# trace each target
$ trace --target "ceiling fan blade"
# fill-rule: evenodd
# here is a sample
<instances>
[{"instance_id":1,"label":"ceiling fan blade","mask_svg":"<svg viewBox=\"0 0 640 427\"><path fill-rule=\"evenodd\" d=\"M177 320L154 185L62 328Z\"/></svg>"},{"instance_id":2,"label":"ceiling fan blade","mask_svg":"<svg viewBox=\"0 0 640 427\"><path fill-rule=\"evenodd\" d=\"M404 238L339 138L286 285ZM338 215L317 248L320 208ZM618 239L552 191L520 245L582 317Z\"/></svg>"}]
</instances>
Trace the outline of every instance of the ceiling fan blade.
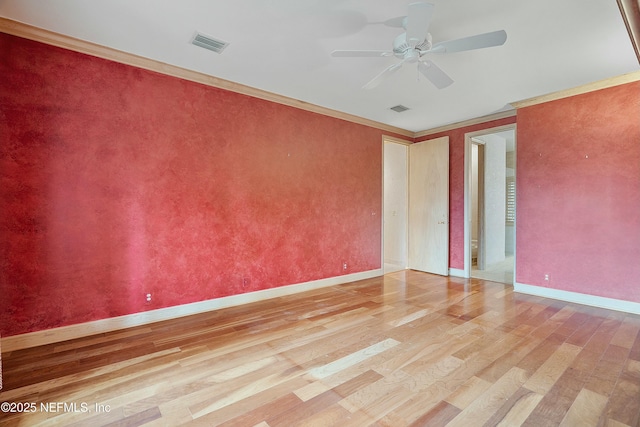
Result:
<instances>
[{"instance_id":1,"label":"ceiling fan blade","mask_svg":"<svg viewBox=\"0 0 640 427\"><path fill-rule=\"evenodd\" d=\"M452 84L453 80L442 70L438 67L430 60L426 60L418 62L418 69L437 89L442 89Z\"/></svg>"},{"instance_id":2,"label":"ceiling fan blade","mask_svg":"<svg viewBox=\"0 0 640 427\"><path fill-rule=\"evenodd\" d=\"M374 88L378 86L381 82L401 68L404 62L405 61L400 62L392 65L388 67L362 87L362 89L369 90Z\"/></svg>"},{"instance_id":3,"label":"ceiling fan blade","mask_svg":"<svg viewBox=\"0 0 640 427\"><path fill-rule=\"evenodd\" d=\"M369 50L334 50L331 54L332 57L385 57L392 56L393 52L389 51Z\"/></svg>"},{"instance_id":4,"label":"ceiling fan blade","mask_svg":"<svg viewBox=\"0 0 640 427\"><path fill-rule=\"evenodd\" d=\"M463 38L437 43L432 48L430 52L435 53L450 53L484 48L503 45L506 41L507 35L504 30L497 31L481 34Z\"/></svg>"},{"instance_id":5,"label":"ceiling fan blade","mask_svg":"<svg viewBox=\"0 0 640 427\"><path fill-rule=\"evenodd\" d=\"M409 3L406 25L406 41L412 48L424 41L427 37L430 22L432 18L434 8L433 4L423 2Z\"/></svg>"},{"instance_id":6,"label":"ceiling fan blade","mask_svg":"<svg viewBox=\"0 0 640 427\"><path fill-rule=\"evenodd\" d=\"M404 16L399 16L401 17L397 17L389 19L383 22L382 23L386 26L396 28L403 28L405 24L405 19L408 17Z\"/></svg>"}]
</instances>

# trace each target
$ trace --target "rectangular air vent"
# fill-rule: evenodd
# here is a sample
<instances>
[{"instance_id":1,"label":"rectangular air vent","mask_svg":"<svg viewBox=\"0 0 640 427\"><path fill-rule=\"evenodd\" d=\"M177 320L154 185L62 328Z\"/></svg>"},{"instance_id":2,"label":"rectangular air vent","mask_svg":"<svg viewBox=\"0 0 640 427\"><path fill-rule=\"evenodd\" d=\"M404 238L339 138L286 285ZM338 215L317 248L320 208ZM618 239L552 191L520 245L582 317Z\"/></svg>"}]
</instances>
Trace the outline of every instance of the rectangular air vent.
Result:
<instances>
[{"instance_id":1,"label":"rectangular air vent","mask_svg":"<svg viewBox=\"0 0 640 427\"><path fill-rule=\"evenodd\" d=\"M217 53L221 53L229 44L229 43L214 38L201 33L197 32L194 36L191 41L192 44L212 51Z\"/></svg>"},{"instance_id":2,"label":"rectangular air vent","mask_svg":"<svg viewBox=\"0 0 640 427\"><path fill-rule=\"evenodd\" d=\"M402 105L397 105L395 106L390 108L390 109L399 113L409 110L409 108Z\"/></svg>"}]
</instances>

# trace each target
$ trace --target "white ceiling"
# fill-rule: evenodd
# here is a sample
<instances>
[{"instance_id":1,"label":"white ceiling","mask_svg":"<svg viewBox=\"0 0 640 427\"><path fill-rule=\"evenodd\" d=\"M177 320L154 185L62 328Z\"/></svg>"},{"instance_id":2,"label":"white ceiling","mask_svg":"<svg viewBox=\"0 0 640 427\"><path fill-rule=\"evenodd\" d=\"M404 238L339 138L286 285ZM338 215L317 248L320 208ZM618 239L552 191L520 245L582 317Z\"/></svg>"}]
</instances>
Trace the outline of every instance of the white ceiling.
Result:
<instances>
[{"instance_id":1,"label":"white ceiling","mask_svg":"<svg viewBox=\"0 0 640 427\"><path fill-rule=\"evenodd\" d=\"M365 91L360 88L385 68L398 60L394 57L368 58L334 58L329 55L334 49L360 49L391 50L393 38L404 30L380 24L386 20L407 14L408 0L14 0L0 0L0 15L49 30L314 104L415 132L511 109L510 103L639 70L639 66L615 0L546 0L526 1L504 0L430 0L437 7L430 28L434 43L501 29L507 30L508 38L503 46L444 55L433 54L429 57L456 82L439 91L423 77L419 79L415 65L408 64L373 90ZM231 43L221 55L191 45L190 41L196 30ZM409 111L397 113L388 109L398 104L410 107Z\"/></svg>"}]
</instances>

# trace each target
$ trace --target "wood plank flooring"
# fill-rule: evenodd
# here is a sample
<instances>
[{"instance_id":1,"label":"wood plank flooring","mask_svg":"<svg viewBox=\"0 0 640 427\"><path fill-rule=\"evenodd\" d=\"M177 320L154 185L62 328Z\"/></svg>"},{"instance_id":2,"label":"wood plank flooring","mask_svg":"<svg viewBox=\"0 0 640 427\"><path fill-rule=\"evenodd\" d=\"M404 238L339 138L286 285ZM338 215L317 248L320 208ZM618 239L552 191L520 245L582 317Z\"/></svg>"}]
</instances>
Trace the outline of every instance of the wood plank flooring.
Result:
<instances>
[{"instance_id":1,"label":"wood plank flooring","mask_svg":"<svg viewBox=\"0 0 640 427\"><path fill-rule=\"evenodd\" d=\"M4 389L0 394L0 402L13 402L32 412L0 413L1 426L272 426L559 426L638 426L640 422L640 316L513 293L511 286L474 279L449 278L410 271L403 271L376 278L208 313L50 345L3 354Z\"/></svg>"}]
</instances>

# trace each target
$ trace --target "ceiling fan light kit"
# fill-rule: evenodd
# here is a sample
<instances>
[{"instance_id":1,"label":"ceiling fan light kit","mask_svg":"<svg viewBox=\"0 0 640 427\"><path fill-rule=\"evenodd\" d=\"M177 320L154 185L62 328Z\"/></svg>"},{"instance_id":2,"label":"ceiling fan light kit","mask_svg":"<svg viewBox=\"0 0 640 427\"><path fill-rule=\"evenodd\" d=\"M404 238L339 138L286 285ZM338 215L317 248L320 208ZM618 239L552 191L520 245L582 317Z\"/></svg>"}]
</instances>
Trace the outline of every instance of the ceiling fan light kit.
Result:
<instances>
[{"instance_id":1,"label":"ceiling fan light kit","mask_svg":"<svg viewBox=\"0 0 640 427\"><path fill-rule=\"evenodd\" d=\"M426 2L418 2L409 4L407 17L393 18L386 21L391 26L400 26L406 30L394 39L392 51L356 50L336 50L332 52L332 57L378 57L395 56L401 61L388 67L362 87L365 89L371 89L377 86L384 80L397 71L406 63L417 63L418 71L422 74L438 89L443 89L454 83L453 79L449 76L432 61L424 57L428 54L445 54L466 51L504 45L508 36L504 30L495 31L433 44L431 35L428 31L430 23L433 17L434 5Z\"/></svg>"}]
</instances>

